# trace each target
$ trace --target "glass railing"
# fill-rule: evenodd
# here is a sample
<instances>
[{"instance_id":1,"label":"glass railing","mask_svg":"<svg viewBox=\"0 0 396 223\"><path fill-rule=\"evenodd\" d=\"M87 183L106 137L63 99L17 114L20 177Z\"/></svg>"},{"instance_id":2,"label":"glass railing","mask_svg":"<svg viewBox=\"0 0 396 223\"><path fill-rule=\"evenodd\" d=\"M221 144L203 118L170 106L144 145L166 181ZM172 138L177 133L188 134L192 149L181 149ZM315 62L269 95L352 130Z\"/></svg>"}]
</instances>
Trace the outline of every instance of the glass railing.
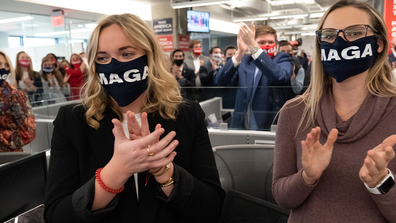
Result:
<instances>
[{"instance_id":1,"label":"glass railing","mask_svg":"<svg viewBox=\"0 0 396 223\"><path fill-rule=\"evenodd\" d=\"M181 90L183 97L187 99L198 101L205 113L205 119L208 129L245 130L270 131L272 125L276 125L276 117L279 110L287 100L296 96L291 87L258 87L256 88L248 87L184 87ZM56 117L60 107L67 104L77 103L81 102L79 96L67 94L63 91L45 91L41 92L27 92L34 115L35 120L27 119L22 121L28 122L30 138L23 144L22 148L23 154L30 154L50 149L53 130L53 121ZM219 141L213 144L219 145ZM253 97L248 97L248 95L253 95Z\"/></svg>"}]
</instances>

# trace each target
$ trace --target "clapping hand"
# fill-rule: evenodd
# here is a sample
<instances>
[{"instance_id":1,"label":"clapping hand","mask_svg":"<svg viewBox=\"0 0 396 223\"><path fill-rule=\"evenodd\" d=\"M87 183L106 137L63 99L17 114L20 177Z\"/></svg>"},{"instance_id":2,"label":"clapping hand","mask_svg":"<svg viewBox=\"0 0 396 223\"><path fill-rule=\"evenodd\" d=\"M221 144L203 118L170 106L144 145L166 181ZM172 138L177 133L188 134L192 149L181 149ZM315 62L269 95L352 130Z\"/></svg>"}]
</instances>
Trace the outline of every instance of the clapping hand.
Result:
<instances>
[{"instance_id":1,"label":"clapping hand","mask_svg":"<svg viewBox=\"0 0 396 223\"><path fill-rule=\"evenodd\" d=\"M253 22L251 24L251 28L250 28L244 23L240 23L238 24L240 27L238 34L246 45L247 47L251 48L257 45L258 45L255 41L255 26Z\"/></svg>"},{"instance_id":2,"label":"clapping hand","mask_svg":"<svg viewBox=\"0 0 396 223\"><path fill-rule=\"evenodd\" d=\"M387 138L380 144L373 149L369 150L365 159L364 158L364 163L360 170L359 175L361 181L367 184L371 188L373 188L379 183L383 180L388 173L387 167L389 163L395 156L395 152L392 147L392 146L396 144L396 135L392 135Z\"/></svg>"},{"instance_id":3,"label":"clapping hand","mask_svg":"<svg viewBox=\"0 0 396 223\"><path fill-rule=\"evenodd\" d=\"M159 140L160 136L164 133L164 129L159 125L156 126L156 130L150 134L149 132L147 120L147 114L143 113L146 118L142 117L142 127L139 132L135 125L131 126L134 132L129 135L133 135L133 139L128 139L125 135L121 122L115 118L112 121L114 125L113 134L115 136L114 149L112 160L119 170L121 175L124 174L124 178L128 178L135 173L143 172L149 169L157 169L173 161L176 154L174 150L178 144L178 141L173 139L176 135L175 131L170 132L163 138ZM131 131L129 125L127 130Z\"/></svg>"},{"instance_id":4,"label":"clapping hand","mask_svg":"<svg viewBox=\"0 0 396 223\"><path fill-rule=\"evenodd\" d=\"M313 128L309 134L307 134L306 140L301 141L302 149L302 163L304 170L302 174L304 181L308 184L314 184L321 176L323 172L328 166L330 162L332 155L333 147L338 135L338 129L332 129L328 136L326 143L323 145L319 142L321 130L319 126L315 128Z\"/></svg>"}]
</instances>

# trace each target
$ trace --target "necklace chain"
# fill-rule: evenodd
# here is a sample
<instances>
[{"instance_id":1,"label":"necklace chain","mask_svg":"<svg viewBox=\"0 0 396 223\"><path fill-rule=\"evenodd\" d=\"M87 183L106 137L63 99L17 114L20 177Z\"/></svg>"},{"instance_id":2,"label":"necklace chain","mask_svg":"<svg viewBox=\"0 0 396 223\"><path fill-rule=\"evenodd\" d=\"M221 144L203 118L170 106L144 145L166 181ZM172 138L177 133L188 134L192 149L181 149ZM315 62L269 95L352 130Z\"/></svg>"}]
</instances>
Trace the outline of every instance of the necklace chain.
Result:
<instances>
[{"instance_id":1,"label":"necklace chain","mask_svg":"<svg viewBox=\"0 0 396 223\"><path fill-rule=\"evenodd\" d=\"M358 109L359 109L362 104L360 104L360 105L347 113L340 116L341 117L343 117L349 114Z\"/></svg>"}]
</instances>

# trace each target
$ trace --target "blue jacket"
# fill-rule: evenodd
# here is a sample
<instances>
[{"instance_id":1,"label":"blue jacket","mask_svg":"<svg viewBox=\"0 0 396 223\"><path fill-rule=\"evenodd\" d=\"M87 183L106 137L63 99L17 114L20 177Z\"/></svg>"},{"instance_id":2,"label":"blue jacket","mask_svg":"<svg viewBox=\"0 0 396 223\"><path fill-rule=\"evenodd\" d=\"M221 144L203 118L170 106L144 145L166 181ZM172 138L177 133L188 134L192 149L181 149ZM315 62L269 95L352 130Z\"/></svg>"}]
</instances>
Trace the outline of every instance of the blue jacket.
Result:
<instances>
[{"instance_id":1,"label":"blue jacket","mask_svg":"<svg viewBox=\"0 0 396 223\"><path fill-rule=\"evenodd\" d=\"M219 70L215 77L215 85L226 86L238 86L234 112L230 127L240 129L245 129L244 121L248 107L248 103L251 102L251 108L257 125L256 129L260 130L269 129L276 114L280 107L284 104L286 100L283 89L275 88L268 88L275 86L281 86L290 88L290 80L293 70L293 62L291 57L287 53L279 52L272 60L266 53L262 53L255 61L250 55L245 55L242 59L241 63L238 67L234 67L232 60L229 60L223 68ZM259 69L254 82L254 78L256 67Z\"/></svg>"}]
</instances>

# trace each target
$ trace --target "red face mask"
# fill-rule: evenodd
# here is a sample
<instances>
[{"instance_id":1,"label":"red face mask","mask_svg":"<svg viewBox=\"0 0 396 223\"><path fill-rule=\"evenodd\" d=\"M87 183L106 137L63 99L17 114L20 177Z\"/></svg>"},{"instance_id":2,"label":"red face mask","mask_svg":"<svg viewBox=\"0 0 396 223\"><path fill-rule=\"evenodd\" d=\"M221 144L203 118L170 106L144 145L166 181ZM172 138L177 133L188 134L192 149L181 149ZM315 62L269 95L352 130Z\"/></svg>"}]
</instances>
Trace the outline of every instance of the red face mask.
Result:
<instances>
[{"instance_id":1,"label":"red face mask","mask_svg":"<svg viewBox=\"0 0 396 223\"><path fill-rule=\"evenodd\" d=\"M56 63L56 59L51 59L51 63L54 64Z\"/></svg>"},{"instance_id":2,"label":"red face mask","mask_svg":"<svg viewBox=\"0 0 396 223\"><path fill-rule=\"evenodd\" d=\"M30 60L28 59L21 59L20 61L19 59L19 64L20 62L21 66L25 67L29 67L30 63Z\"/></svg>"},{"instance_id":3,"label":"red face mask","mask_svg":"<svg viewBox=\"0 0 396 223\"><path fill-rule=\"evenodd\" d=\"M69 66L65 65L66 66L62 66L62 67L64 70L68 70L69 68Z\"/></svg>"},{"instance_id":4,"label":"red face mask","mask_svg":"<svg viewBox=\"0 0 396 223\"><path fill-rule=\"evenodd\" d=\"M194 48L193 51L194 54L198 56L201 55L202 51L202 49L200 48Z\"/></svg>"},{"instance_id":5,"label":"red face mask","mask_svg":"<svg viewBox=\"0 0 396 223\"><path fill-rule=\"evenodd\" d=\"M274 45L260 45L260 46L265 53L272 58L274 57L274 53L276 49L276 44L272 44Z\"/></svg>"},{"instance_id":6,"label":"red face mask","mask_svg":"<svg viewBox=\"0 0 396 223\"><path fill-rule=\"evenodd\" d=\"M72 61L72 64L76 67L80 67L81 63L82 62L78 60L76 61Z\"/></svg>"}]
</instances>

